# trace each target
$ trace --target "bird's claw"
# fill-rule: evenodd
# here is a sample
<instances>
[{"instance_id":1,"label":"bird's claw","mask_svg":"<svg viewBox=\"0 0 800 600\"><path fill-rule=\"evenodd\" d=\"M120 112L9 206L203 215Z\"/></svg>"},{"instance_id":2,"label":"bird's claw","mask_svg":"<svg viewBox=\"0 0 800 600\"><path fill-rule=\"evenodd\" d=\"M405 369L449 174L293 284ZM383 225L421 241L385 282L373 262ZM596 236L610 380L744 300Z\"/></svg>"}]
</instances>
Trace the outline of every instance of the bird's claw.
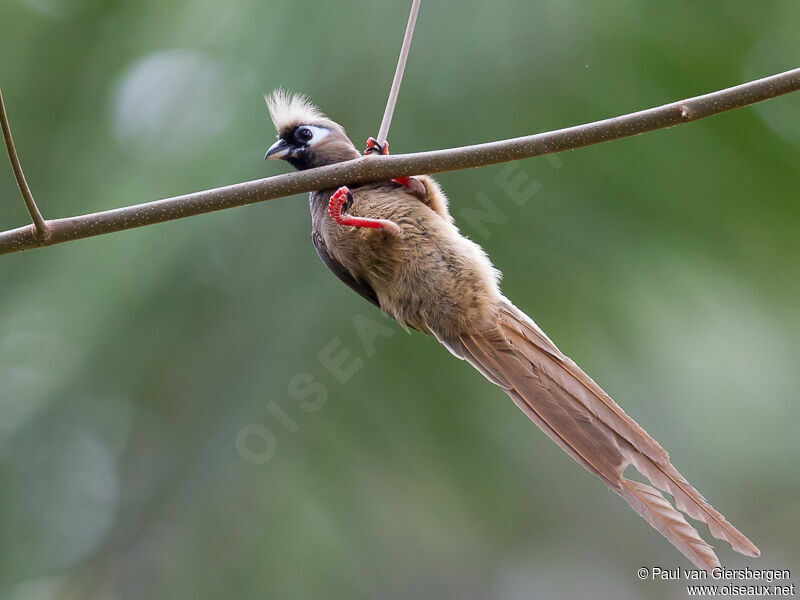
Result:
<instances>
[{"instance_id":1,"label":"bird's claw","mask_svg":"<svg viewBox=\"0 0 800 600\"><path fill-rule=\"evenodd\" d=\"M337 203L340 203L342 213L346 213L352 205L353 199L353 195L347 186L343 186L336 191L331 199L331 200ZM342 201L342 195L344 198Z\"/></svg>"},{"instance_id":2,"label":"bird's claw","mask_svg":"<svg viewBox=\"0 0 800 600\"><path fill-rule=\"evenodd\" d=\"M349 215L344 212L352 205L353 195L347 186L341 186L330 198L328 207L328 211L333 221L340 225L384 230L396 236L400 235L401 231L400 227L391 220L356 217Z\"/></svg>"},{"instance_id":3,"label":"bird's claw","mask_svg":"<svg viewBox=\"0 0 800 600\"><path fill-rule=\"evenodd\" d=\"M364 152L364 155L374 154L387 155L389 154L389 144L387 140L382 144L379 143L375 137L369 137L366 144L366 148Z\"/></svg>"}]
</instances>

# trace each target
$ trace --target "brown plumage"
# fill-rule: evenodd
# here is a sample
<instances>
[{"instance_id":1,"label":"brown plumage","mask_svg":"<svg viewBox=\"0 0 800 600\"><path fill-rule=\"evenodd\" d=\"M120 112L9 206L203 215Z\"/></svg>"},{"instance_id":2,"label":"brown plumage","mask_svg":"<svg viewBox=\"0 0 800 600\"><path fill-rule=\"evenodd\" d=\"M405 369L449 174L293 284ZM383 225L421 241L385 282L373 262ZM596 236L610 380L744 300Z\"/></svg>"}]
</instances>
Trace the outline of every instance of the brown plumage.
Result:
<instances>
[{"instance_id":1,"label":"brown plumage","mask_svg":"<svg viewBox=\"0 0 800 600\"><path fill-rule=\"evenodd\" d=\"M748 556L759 556L759 549L707 503L670 462L668 454L593 381L550 340L532 320L503 296L498 286L499 274L480 247L460 234L449 213L446 198L434 180L427 176L418 176L425 193L389 181L351 189L353 197L347 212L355 216L391 220L400 227L400 233L338 225L328 214L328 203L334 189L311 193L312 239L320 257L340 279L403 325L434 336L456 356L467 361L498 386L560 447L629 503L633 509L663 535L698 568L710 569L720 565L713 549L686 520L682 513L707 524L713 537L729 542L734 550ZM267 99L280 140L267 153L287 160L298 168L312 168L361 156L340 126L325 117L303 97L277 92ZM622 474L630 464L649 480L650 485L626 479ZM672 496L674 506L662 493Z\"/></svg>"}]
</instances>

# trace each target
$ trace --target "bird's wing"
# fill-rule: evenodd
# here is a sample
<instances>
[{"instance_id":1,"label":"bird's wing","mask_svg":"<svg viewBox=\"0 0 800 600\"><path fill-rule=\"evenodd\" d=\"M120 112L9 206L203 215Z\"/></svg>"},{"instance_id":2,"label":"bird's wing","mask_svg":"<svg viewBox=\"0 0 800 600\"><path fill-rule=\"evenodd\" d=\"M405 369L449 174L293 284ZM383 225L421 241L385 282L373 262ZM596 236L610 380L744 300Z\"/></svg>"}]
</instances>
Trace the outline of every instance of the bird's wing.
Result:
<instances>
[{"instance_id":1,"label":"bird's wing","mask_svg":"<svg viewBox=\"0 0 800 600\"><path fill-rule=\"evenodd\" d=\"M759 549L732 525L704 499L672 465L666 452L572 361L562 354L533 321L509 302L505 300L499 311L496 325L490 330L460 335L456 338L440 339L453 353L471 363L491 381L503 388L514 401L546 434L580 464L597 475L638 513L699 568L712 569L720 564L711 546L705 542L679 511L707 524L712 535L731 544L733 549L748 556L759 556ZM622 473L631 464L650 480L651 486L624 478ZM662 495L661 490L673 496L674 506Z\"/></svg>"},{"instance_id":2,"label":"bird's wing","mask_svg":"<svg viewBox=\"0 0 800 600\"><path fill-rule=\"evenodd\" d=\"M375 305L380 308L377 295L372 287L367 283L352 276L348 270L329 253L319 232L315 230L312 233L312 241L319 257L336 276L361 296Z\"/></svg>"}]
</instances>

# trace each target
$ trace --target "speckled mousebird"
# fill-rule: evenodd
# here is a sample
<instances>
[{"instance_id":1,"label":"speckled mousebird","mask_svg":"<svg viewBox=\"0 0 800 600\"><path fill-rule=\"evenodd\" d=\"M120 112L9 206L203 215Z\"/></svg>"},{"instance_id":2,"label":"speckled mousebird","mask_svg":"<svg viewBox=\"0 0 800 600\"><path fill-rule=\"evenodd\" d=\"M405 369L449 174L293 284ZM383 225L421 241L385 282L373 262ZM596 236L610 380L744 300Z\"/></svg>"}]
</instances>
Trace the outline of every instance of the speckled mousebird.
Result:
<instances>
[{"instance_id":1,"label":"speckled mousebird","mask_svg":"<svg viewBox=\"0 0 800 600\"><path fill-rule=\"evenodd\" d=\"M338 278L404 326L433 336L455 356L467 361L512 398L519 408L574 460L598 477L699 568L710 569L720 564L713 549L686 520L681 512L707 524L713 537L729 542L733 549L747 556L759 556L759 549L714 509L671 464L668 454L589 377L551 341L535 323L500 293L499 274L481 247L460 234L449 212L446 197L432 177L419 176L354 187L311 192L312 240L320 258ZM279 90L267 97L270 114L279 138L264 157L282 159L301 170L342 162L362 156L340 125L327 118L304 97ZM649 485L622 477L630 464L649 480ZM370 138L366 152L386 152L389 147ZM661 492L672 495L673 506Z\"/></svg>"}]
</instances>

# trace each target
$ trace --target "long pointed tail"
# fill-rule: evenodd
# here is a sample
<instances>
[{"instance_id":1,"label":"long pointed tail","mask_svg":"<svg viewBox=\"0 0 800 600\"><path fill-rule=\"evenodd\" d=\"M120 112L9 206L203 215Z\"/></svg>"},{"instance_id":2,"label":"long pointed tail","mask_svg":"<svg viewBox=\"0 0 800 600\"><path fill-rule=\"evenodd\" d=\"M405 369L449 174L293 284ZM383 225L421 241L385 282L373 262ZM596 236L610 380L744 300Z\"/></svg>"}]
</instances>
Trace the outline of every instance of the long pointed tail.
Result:
<instances>
[{"instance_id":1,"label":"long pointed tail","mask_svg":"<svg viewBox=\"0 0 800 600\"><path fill-rule=\"evenodd\" d=\"M698 568L711 569L720 565L713 549L686 520L681 512L707 524L712 535L729 543L734 550L748 556L759 557L759 549L707 502L672 465L665 450L653 439L571 360L563 354L530 318L506 300L500 308L496 328L476 334L465 334L456 339L442 340L454 354L468 361L492 381L504 389L515 402L546 434L586 469L597 475L641 516L664 536ZM631 464L653 484L648 485L624 478L623 471ZM669 493L675 502L673 506L661 492Z\"/></svg>"}]
</instances>

